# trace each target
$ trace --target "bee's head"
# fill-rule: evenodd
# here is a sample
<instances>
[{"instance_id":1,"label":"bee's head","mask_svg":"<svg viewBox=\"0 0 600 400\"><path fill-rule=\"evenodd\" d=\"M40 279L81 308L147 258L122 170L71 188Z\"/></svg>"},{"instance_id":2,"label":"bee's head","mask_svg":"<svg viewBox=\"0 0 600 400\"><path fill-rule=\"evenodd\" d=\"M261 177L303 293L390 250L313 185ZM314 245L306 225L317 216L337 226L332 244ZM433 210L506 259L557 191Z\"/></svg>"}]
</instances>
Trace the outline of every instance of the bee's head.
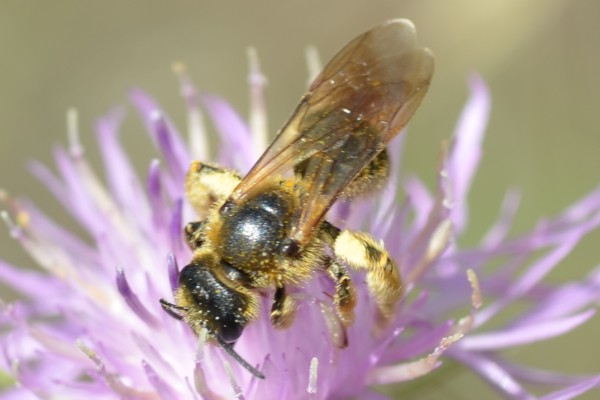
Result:
<instances>
[{"instance_id":1,"label":"bee's head","mask_svg":"<svg viewBox=\"0 0 600 400\"><path fill-rule=\"evenodd\" d=\"M255 295L243 285L244 281L244 274L238 270L234 270L229 266L224 266L209 254L195 256L191 263L182 269L179 278L179 288L176 293L176 301L178 306L184 310L183 317L198 335L203 328L207 330L209 334L226 343L233 343L239 338L246 323L254 317L257 309Z\"/></svg>"},{"instance_id":2,"label":"bee's head","mask_svg":"<svg viewBox=\"0 0 600 400\"><path fill-rule=\"evenodd\" d=\"M179 278L179 287L175 295L176 305L161 298L160 302L165 311L177 319L184 319L198 336L204 329L208 334L209 339L213 339L232 357L257 378L264 379L264 374L241 357L233 348L233 343L240 337L244 327L247 322L257 317L258 311L258 303L257 296L244 285L247 281L247 275L231 266L218 262L211 252L207 251L203 253L197 252L192 262L181 270Z\"/></svg>"}]
</instances>

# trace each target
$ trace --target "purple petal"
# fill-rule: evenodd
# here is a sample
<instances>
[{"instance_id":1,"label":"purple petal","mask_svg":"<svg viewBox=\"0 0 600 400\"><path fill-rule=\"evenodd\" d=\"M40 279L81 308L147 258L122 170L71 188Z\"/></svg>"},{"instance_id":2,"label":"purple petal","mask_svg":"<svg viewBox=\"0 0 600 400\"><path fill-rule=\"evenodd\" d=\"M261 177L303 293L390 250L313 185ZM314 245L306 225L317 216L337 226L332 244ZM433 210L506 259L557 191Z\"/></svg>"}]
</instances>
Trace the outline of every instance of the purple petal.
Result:
<instances>
[{"instance_id":1,"label":"purple petal","mask_svg":"<svg viewBox=\"0 0 600 400\"><path fill-rule=\"evenodd\" d=\"M180 253L183 251L182 242L183 244L182 229L182 224L183 201L180 199L175 202L174 208L172 212L169 230L169 234L171 243L171 247L175 253Z\"/></svg>"},{"instance_id":2,"label":"purple petal","mask_svg":"<svg viewBox=\"0 0 600 400\"><path fill-rule=\"evenodd\" d=\"M507 192L504 198L500 216L495 224L490 229L482 241L482 245L487 248L498 246L505 239L509 232L521 198L520 191L512 190Z\"/></svg>"},{"instance_id":3,"label":"purple petal","mask_svg":"<svg viewBox=\"0 0 600 400\"><path fill-rule=\"evenodd\" d=\"M579 237L574 237L539 260L524 273L522 277L512 284L508 292L501 298L487 307L479 311L476 315L476 325L480 325L484 323L532 288L537 284L570 253L579 240Z\"/></svg>"},{"instance_id":4,"label":"purple petal","mask_svg":"<svg viewBox=\"0 0 600 400\"><path fill-rule=\"evenodd\" d=\"M9 286L13 289L30 298L35 298L39 296L46 298L55 298L66 289L65 285L60 281L56 281L51 284L48 283L49 278L47 274L15 267L0 260L0 281Z\"/></svg>"},{"instance_id":5,"label":"purple petal","mask_svg":"<svg viewBox=\"0 0 600 400\"><path fill-rule=\"evenodd\" d=\"M195 365L194 374L194 387L197 392L205 399L217 399L220 397L211 390L206 379L205 368L203 364L202 360L198 360Z\"/></svg>"},{"instance_id":6,"label":"purple petal","mask_svg":"<svg viewBox=\"0 0 600 400\"><path fill-rule=\"evenodd\" d=\"M540 302L534 305L534 307L515 320L515 324L528 324L553 318L564 316L590 306L597 302L600 285L587 281L578 283L565 284L555 289Z\"/></svg>"},{"instance_id":7,"label":"purple petal","mask_svg":"<svg viewBox=\"0 0 600 400\"><path fill-rule=\"evenodd\" d=\"M137 346L148 360L158 367L160 371L164 371L163 374L164 375L168 374L172 376L177 376L177 372L169 362L163 357L163 353L156 348L152 343L152 338L139 335L134 333L132 337L135 342Z\"/></svg>"},{"instance_id":8,"label":"purple petal","mask_svg":"<svg viewBox=\"0 0 600 400\"><path fill-rule=\"evenodd\" d=\"M177 154L175 140L176 135L165 118L162 114L156 114L152 116L153 128L156 134L158 146L162 154L165 159L171 173L174 181L182 184L184 180L185 170L190 160L189 156L182 159L182 154Z\"/></svg>"},{"instance_id":9,"label":"purple petal","mask_svg":"<svg viewBox=\"0 0 600 400\"><path fill-rule=\"evenodd\" d=\"M167 267L170 285L173 292L178 288L179 284L179 270L176 259L172 252L167 255Z\"/></svg>"},{"instance_id":10,"label":"purple petal","mask_svg":"<svg viewBox=\"0 0 600 400\"><path fill-rule=\"evenodd\" d=\"M142 361L142 366L145 372L149 382L150 382L156 391L157 394L163 399L175 399L179 397L174 393L172 388L161 378L152 367L152 366L145 361Z\"/></svg>"},{"instance_id":11,"label":"purple petal","mask_svg":"<svg viewBox=\"0 0 600 400\"><path fill-rule=\"evenodd\" d=\"M600 186L569 207L557 220L557 225L566 224L570 224L577 221L582 221L589 217L589 215L598 211L600 207Z\"/></svg>"},{"instance_id":12,"label":"purple petal","mask_svg":"<svg viewBox=\"0 0 600 400\"><path fill-rule=\"evenodd\" d=\"M449 349L448 353L456 360L466 365L484 379L495 389L508 398L522 400L533 400L535 397L529 393L504 369L498 364L484 356L464 351L459 351L455 347Z\"/></svg>"},{"instance_id":13,"label":"purple petal","mask_svg":"<svg viewBox=\"0 0 600 400\"><path fill-rule=\"evenodd\" d=\"M55 150L55 161L60 172L63 180L66 185L66 189L63 196L57 198L63 202L63 206L88 230L96 237L108 229L106 216L102 214L95 202L96 199L86 191L84 184L85 180L82 179L73 159L62 148L58 147Z\"/></svg>"},{"instance_id":14,"label":"purple petal","mask_svg":"<svg viewBox=\"0 0 600 400\"><path fill-rule=\"evenodd\" d=\"M119 292L132 311L141 319L149 325L153 327L159 326L158 321L154 315L152 315L139 299L137 295L133 292L126 278L124 270L120 268L117 268L116 273L116 282Z\"/></svg>"},{"instance_id":15,"label":"purple petal","mask_svg":"<svg viewBox=\"0 0 600 400\"><path fill-rule=\"evenodd\" d=\"M28 162L28 169L52 194L60 203L64 205L68 204L68 193L65 184L58 179L46 166L36 161Z\"/></svg>"},{"instance_id":16,"label":"purple petal","mask_svg":"<svg viewBox=\"0 0 600 400\"><path fill-rule=\"evenodd\" d=\"M39 396L35 395L30 391L25 388L20 387L16 388L10 388L6 389L1 392L2 400L39 400Z\"/></svg>"},{"instance_id":17,"label":"purple petal","mask_svg":"<svg viewBox=\"0 0 600 400\"><path fill-rule=\"evenodd\" d=\"M483 80L478 75L473 75L470 80L471 96L461 115L454 135L455 139L448 164L448 170L453 190L453 200L455 204L452 214L455 227L457 233L462 232L466 226L468 218L467 196L481 156L481 145L485 132L490 111L491 104L489 92Z\"/></svg>"},{"instance_id":18,"label":"purple petal","mask_svg":"<svg viewBox=\"0 0 600 400\"><path fill-rule=\"evenodd\" d=\"M389 398L381 393L375 392L371 390L367 390L357 395L355 398L363 400L389 400Z\"/></svg>"},{"instance_id":19,"label":"purple petal","mask_svg":"<svg viewBox=\"0 0 600 400\"><path fill-rule=\"evenodd\" d=\"M223 142L221 148L223 149L218 159L223 164L239 170L246 173L256 160L255 158L253 144L250 138L250 132L247 125L231 107L228 102L217 96L204 94L202 97L203 104L207 111Z\"/></svg>"},{"instance_id":20,"label":"purple petal","mask_svg":"<svg viewBox=\"0 0 600 400\"><path fill-rule=\"evenodd\" d=\"M572 399L594 388L598 388L600 385L600 375L574 385L569 387L555 392L540 398L540 400L567 400Z\"/></svg>"},{"instance_id":21,"label":"purple petal","mask_svg":"<svg viewBox=\"0 0 600 400\"><path fill-rule=\"evenodd\" d=\"M428 218L434 203L434 200L425 185L417 178L413 176L409 176L405 181L405 190L411 202L415 209L415 220L413 224L415 230L421 229L425 224Z\"/></svg>"},{"instance_id":22,"label":"purple petal","mask_svg":"<svg viewBox=\"0 0 600 400\"><path fill-rule=\"evenodd\" d=\"M137 109L147 129L154 141L155 146L162 152L171 168L171 172L175 179L182 177L191 159L187 151L184 143L171 122L166 117L160 106L153 98L143 91L139 89L135 89L130 92L129 97L131 101Z\"/></svg>"},{"instance_id":23,"label":"purple petal","mask_svg":"<svg viewBox=\"0 0 600 400\"><path fill-rule=\"evenodd\" d=\"M473 351L486 351L497 350L540 341L545 340L561 335L574 329L587 321L595 314L595 310L588 310L574 316L546 321L539 321L526 325L519 325L506 329L500 331L482 334L472 334L463 339L458 345L463 349Z\"/></svg>"},{"instance_id":24,"label":"purple petal","mask_svg":"<svg viewBox=\"0 0 600 400\"><path fill-rule=\"evenodd\" d=\"M411 359L432 351L437 346L444 337L448 335L449 331L453 325L453 321L448 321L428 331L421 331L417 330L412 337L403 340L403 342L394 347L387 350L383 358L383 363L389 363L395 359Z\"/></svg>"},{"instance_id":25,"label":"purple petal","mask_svg":"<svg viewBox=\"0 0 600 400\"><path fill-rule=\"evenodd\" d=\"M124 116L124 112L120 109L116 109L103 118L99 119L96 124L97 138L101 153L104 163L111 194L115 197L122 209L132 213L135 221L143 227L147 233L151 227L142 225L149 220L150 213L148 203L141 187L139 179L132 166L127 156L124 152L118 141L118 137Z\"/></svg>"},{"instance_id":26,"label":"purple petal","mask_svg":"<svg viewBox=\"0 0 600 400\"><path fill-rule=\"evenodd\" d=\"M524 366L519 364L507 362L506 360L496 359L495 361L505 369L514 377L524 382L539 385L549 385L558 386L576 385L593 378L587 376L579 376L567 375L563 373L559 373L552 371L538 369ZM595 380L597 377L593 377Z\"/></svg>"},{"instance_id":27,"label":"purple petal","mask_svg":"<svg viewBox=\"0 0 600 400\"><path fill-rule=\"evenodd\" d=\"M54 241L60 248L64 249L66 253L71 254L75 259L86 260L92 269L100 268L100 261L97 252L80 238L51 219L32 204L28 202L21 203L24 211L28 214L31 221L27 228L31 235L41 239Z\"/></svg>"}]
</instances>

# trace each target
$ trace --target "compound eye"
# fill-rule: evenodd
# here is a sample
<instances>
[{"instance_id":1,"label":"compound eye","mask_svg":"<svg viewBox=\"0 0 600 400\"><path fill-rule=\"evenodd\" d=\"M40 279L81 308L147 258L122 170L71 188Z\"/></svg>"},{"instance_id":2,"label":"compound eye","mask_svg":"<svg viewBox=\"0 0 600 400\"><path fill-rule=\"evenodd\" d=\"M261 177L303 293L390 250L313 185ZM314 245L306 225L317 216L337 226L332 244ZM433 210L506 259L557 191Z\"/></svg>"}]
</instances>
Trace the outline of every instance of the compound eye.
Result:
<instances>
[{"instance_id":1,"label":"compound eye","mask_svg":"<svg viewBox=\"0 0 600 400\"><path fill-rule=\"evenodd\" d=\"M221 326L220 335L223 340L228 343L233 343L237 341L241 335L244 328L242 325L236 322L230 323Z\"/></svg>"},{"instance_id":2,"label":"compound eye","mask_svg":"<svg viewBox=\"0 0 600 400\"><path fill-rule=\"evenodd\" d=\"M289 257L294 258L298 258L298 257L300 253L300 246L296 240L289 238L287 238L282 241L280 248L281 253Z\"/></svg>"}]
</instances>

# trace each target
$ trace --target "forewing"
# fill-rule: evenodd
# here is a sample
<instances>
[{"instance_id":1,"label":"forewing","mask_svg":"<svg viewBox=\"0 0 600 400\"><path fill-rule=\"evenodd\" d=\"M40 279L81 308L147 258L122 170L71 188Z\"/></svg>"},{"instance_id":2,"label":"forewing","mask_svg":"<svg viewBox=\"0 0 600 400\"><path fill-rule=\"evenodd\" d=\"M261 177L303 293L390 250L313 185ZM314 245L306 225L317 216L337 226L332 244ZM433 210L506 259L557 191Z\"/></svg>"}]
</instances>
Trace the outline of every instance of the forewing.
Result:
<instances>
[{"instance_id":1,"label":"forewing","mask_svg":"<svg viewBox=\"0 0 600 400\"><path fill-rule=\"evenodd\" d=\"M270 146L232 194L234 200L243 198L259 188L261 183L269 176L281 174L305 161L303 187L300 191L302 210L291 222L293 238L304 244L309 238L313 229L322 219L343 188L376 156L410 119L426 92L433 72L433 57L429 50L416 46L415 28L411 22L406 20L393 20L374 28L353 40L334 57L315 80L293 114Z\"/></svg>"}]
</instances>

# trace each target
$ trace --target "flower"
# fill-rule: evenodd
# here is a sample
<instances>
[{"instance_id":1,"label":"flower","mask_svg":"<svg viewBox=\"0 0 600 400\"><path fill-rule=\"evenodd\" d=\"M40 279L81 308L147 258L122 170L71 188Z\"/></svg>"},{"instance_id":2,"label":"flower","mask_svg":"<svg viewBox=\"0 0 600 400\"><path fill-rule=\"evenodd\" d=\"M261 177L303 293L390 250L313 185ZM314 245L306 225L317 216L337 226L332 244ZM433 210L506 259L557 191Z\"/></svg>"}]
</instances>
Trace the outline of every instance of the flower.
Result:
<instances>
[{"instance_id":1,"label":"flower","mask_svg":"<svg viewBox=\"0 0 600 400\"><path fill-rule=\"evenodd\" d=\"M86 233L84 238L69 231L39 210L32 202L1 194L8 211L2 214L13 235L42 270L20 269L0 260L0 280L20 293L23 299L2 307L1 368L14 378L15 385L4 389L3 398L86 399L122 398L141 399L219 399L223 398L282 399L377 398L370 386L419 379L451 358L470 369L508 398L533 399L525 384L559 385L560 389L545 399L569 399L600 384L600 375L568 376L523 366L504 357L502 350L562 335L588 321L594 314L600 282L600 268L582 280L550 285L542 280L575 247L581 238L600 224L600 187L565 211L518 238L507 235L520 198L515 191L508 191L499 217L477 248L462 248L456 243L468 224L467 195L478 164L490 105L487 89L478 76L470 79L471 97L463 112L450 146L446 146L437 169L438 183L432 192L415 176L399 181L396 167L389 186L375 199L338 204L328 215L332 221L364 230L383 240L400 266L408 289L393 322L385 331L374 332L374 304L367 292L363 276L356 274L358 301L355 324L344 332L332 306L327 281L317 277L303 288L295 324L279 332L271 327L264 302L262 316L246 328L235 350L267 376L263 381L251 375L217 346L208 345L193 335L188 326L163 312L158 299L170 297L177 286L178 268L192 257L182 235L182 226L195 217L184 197L183 178L191 159L208 159L202 108L214 123L222 142L218 162L246 172L263 148L266 135L262 75L252 57L252 117L249 125L220 97L198 94L184 71L179 70L189 118L189 144L185 143L173 124L149 95L137 89L129 95L161 157L151 161L144 180L139 178L119 140L123 109L115 109L99 120L95 129L107 179L104 185L88 163L78 137L74 114L69 117L70 147L55 149L57 175L39 163L31 163L31 171L54 195ZM496 315L519 302L522 307L510 321L488 327ZM396 162L403 144L401 136L390 145ZM346 337L350 346L340 348Z\"/></svg>"}]
</instances>

